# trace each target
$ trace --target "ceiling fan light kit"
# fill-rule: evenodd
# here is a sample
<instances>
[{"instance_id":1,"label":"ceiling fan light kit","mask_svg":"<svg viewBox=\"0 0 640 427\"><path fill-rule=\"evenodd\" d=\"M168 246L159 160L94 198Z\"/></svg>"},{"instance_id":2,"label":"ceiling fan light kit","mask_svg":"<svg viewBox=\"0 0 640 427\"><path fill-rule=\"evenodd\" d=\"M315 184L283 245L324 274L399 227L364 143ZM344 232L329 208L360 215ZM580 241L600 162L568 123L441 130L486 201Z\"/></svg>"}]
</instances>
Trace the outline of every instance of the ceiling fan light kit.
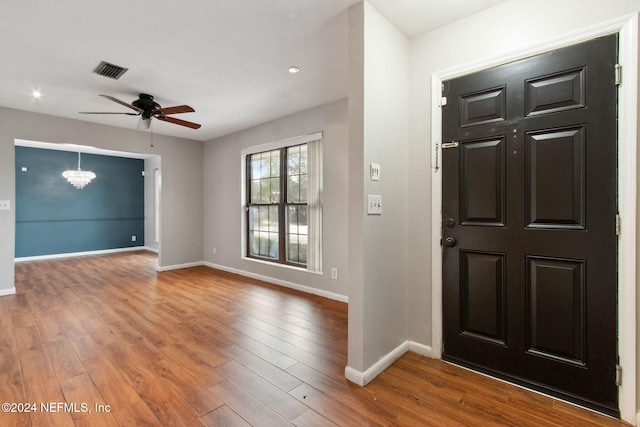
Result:
<instances>
[{"instance_id":1,"label":"ceiling fan light kit","mask_svg":"<svg viewBox=\"0 0 640 427\"><path fill-rule=\"evenodd\" d=\"M155 118L159 120L195 129L199 129L201 126L200 124L179 119L170 116L169 115L192 112L196 112L193 108L187 105L182 105L163 108L155 101L152 95L141 93L138 99L130 104L108 95L99 95L114 102L129 108L135 111L135 113L127 112L115 113L117 112L81 112L81 114L120 114L141 116L136 129L149 129L151 119Z\"/></svg>"},{"instance_id":2,"label":"ceiling fan light kit","mask_svg":"<svg viewBox=\"0 0 640 427\"><path fill-rule=\"evenodd\" d=\"M145 130L150 128L151 122L151 118L147 118L141 117L138 122L137 127L138 130Z\"/></svg>"}]
</instances>

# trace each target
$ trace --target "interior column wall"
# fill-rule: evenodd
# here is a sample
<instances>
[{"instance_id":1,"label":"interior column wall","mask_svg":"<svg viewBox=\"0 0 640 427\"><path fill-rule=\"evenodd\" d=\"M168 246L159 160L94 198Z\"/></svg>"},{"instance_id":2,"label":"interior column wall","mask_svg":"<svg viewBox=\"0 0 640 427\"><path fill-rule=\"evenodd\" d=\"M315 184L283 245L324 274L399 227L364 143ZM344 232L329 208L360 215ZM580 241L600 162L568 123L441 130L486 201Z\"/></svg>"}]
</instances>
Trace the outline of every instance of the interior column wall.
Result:
<instances>
[{"instance_id":1,"label":"interior column wall","mask_svg":"<svg viewBox=\"0 0 640 427\"><path fill-rule=\"evenodd\" d=\"M376 374L377 366L383 368L405 350L408 334L408 211L409 69L409 41L367 2L351 7L350 14L350 66L350 186L349 251L351 268L349 297L349 364L346 377L357 382L366 383ZM382 196L382 213L378 215L367 214L368 195ZM371 163L380 164L380 180L370 179Z\"/></svg>"},{"instance_id":2,"label":"interior column wall","mask_svg":"<svg viewBox=\"0 0 640 427\"><path fill-rule=\"evenodd\" d=\"M160 241L156 241L155 230L156 222L155 213L156 194L155 183L155 171L159 170L161 175L161 160L160 156L155 156L145 159L145 240L145 246L158 252L160 248Z\"/></svg>"}]
</instances>

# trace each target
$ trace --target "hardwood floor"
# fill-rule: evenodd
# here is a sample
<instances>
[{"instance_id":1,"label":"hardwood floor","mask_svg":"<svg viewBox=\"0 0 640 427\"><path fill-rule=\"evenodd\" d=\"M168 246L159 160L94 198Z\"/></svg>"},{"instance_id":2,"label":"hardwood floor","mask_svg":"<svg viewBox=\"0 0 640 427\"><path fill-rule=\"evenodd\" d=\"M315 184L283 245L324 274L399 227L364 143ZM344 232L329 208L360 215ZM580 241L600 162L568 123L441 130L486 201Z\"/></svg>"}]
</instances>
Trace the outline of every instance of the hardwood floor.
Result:
<instances>
[{"instance_id":1,"label":"hardwood floor","mask_svg":"<svg viewBox=\"0 0 640 427\"><path fill-rule=\"evenodd\" d=\"M347 359L347 305L203 267L156 273L156 255L143 251L118 254L18 263L16 267L16 295L0 297L0 401L12 403L21 413L0 412L1 426L139 426L143 425L228 426L360 426L365 425L424 426L527 425L544 426L620 426L626 424L450 365L408 353L364 389L345 381L343 374Z\"/></svg>"}]
</instances>

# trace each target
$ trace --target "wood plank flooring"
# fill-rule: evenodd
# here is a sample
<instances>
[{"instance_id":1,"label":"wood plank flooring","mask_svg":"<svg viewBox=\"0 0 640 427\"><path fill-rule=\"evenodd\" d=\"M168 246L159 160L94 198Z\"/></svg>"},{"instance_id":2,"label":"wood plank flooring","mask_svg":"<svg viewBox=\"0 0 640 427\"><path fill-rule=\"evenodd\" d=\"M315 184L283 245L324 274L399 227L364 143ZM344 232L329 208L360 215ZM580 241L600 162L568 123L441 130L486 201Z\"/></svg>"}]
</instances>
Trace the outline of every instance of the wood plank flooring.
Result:
<instances>
[{"instance_id":1,"label":"wood plank flooring","mask_svg":"<svg viewBox=\"0 0 640 427\"><path fill-rule=\"evenodd\" d=\"M156 273L156 255L142 251L117 254L16 263L16 295L0 297L0 401L15 404L16 413L0 412L0 426L283 426L292 425L303 426L481 426L620 426L626 424L450 365L408 353L364 389L348 382L343 375L347 359L347 305L203 267Z\"/></svg>"}]
</instances>

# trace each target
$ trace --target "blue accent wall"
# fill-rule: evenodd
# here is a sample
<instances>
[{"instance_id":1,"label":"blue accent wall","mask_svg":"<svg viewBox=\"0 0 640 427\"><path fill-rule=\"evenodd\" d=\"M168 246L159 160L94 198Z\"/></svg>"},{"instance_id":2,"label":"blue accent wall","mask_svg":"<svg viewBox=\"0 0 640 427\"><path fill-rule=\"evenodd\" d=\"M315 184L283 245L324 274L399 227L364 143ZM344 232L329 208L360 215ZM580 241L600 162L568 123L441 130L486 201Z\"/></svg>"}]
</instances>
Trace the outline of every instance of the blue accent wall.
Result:
<instances>
[{"instance_id":1,"label":"blue accent wall","mask_svg":"<svg viewBox=\"0 0 640 427\"><path fill-rule=\"evenodd\" d=\"M63 171L77 168L78 152L70 152L15 146L16 176L16 257L24 257L144 246L144 164L144 160L82 153L82 170L92 170L98 177L82 189L75 189L62 175ZM132 243L132 236L136 236L137 241ZM26 173L20 169L27 167Z\"/></svg>"}]
</instances>

